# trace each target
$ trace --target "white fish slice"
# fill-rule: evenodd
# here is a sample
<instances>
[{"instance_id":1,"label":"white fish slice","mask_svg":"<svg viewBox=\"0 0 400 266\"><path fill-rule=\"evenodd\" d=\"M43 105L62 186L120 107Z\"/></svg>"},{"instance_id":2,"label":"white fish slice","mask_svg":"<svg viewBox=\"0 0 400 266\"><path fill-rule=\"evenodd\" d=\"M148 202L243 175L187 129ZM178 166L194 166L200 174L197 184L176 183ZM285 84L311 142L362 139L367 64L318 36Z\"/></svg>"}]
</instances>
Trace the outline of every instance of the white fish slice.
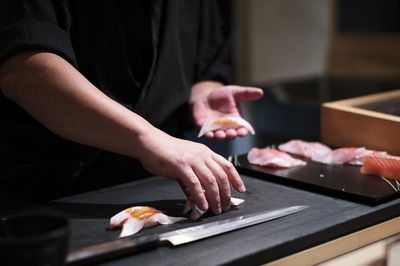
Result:
<instances>
[{"instance_id":1,"label":"white fish slice","mask_svg":"<svg viewBox=\"0 0 400 266\"><path fill-rule=\"evenodd\" d=\"M224 117L223 117L207 121L201 128L199 133L198 134L198 138L210 131L218 130L235 129L242 127L248 129L251 134L254 135L255 131L253 127L251 126L249 122L240 117L228 116Z\"/></svg>"},{"instance_id":2,"label":"white fish slice","mask_svg":"<svg viewBox=\"0 0 400 266\"><path fill-rule=\"evenodd\" d=\"M378 151L365 149L363 153L361 154L356 155L354 159L350 161L347 162L348 164L362 166L363 164L365 159L369 156L386 156L388 155L387 152L383 151Z\"/></svg>"},{"instance_id":3,"label":"white fish slice","mask_svg":"<svg viewBox=\"0 0 400 266\"><path fill-rule=\"evenodd\" d=\"M184 217L174 217L168 216L164 214L158 210L151 207L145 206L133 206L135 207L128 208L120 212L115 215L110 219L109 228L112 229L119 227L123 227L119 237L123 237L127 236L132 235L140 231L141 229L155 226L159 224L171 224L182 221L187 219Z\"/></svg>"},{"instance_id":4,"label":"white fish slice","mask_svg":"<svg viewBox=\"0 0 400 266\"><path fill-rule=\"evenodd\" d=\"M196 220L202 216L202 215L206 212L202 210L190 200L188 199L186 202L183 212L184 215L190 211L191 211L190 218L190 219L195 220ZM231 208L235 208L242 204L245 201L242 199L231 197L231 203L230 201Z\"/></svg>"},{"instance_id":5,"label":"white fish slice","mask_svg":"<svg viewBox=\"0 0 400 266\"><path fill-rule=\"evenodd\" d=\"M275 149L267 148L257 149L259 148L252 148L249 152L247 156L248 161L252 164L258 165L266 167L277 168L288 168L296 166L301 166L306 165L306 162L292 157L288 154L284 152Z\"/></svg>"},{"instance_id":6,"label":"white fish slice","mask_svg":"<svg viewBox=\"0 0 400 266\"><path fill-rule=\"evenodd\" d=\"M325 155L331 152L333 150L332 149L325 145L319 142L308 142L297 139L295 139L282 144L278 146L279 150L285 152L302 156L308 158L320 158Z\"/></svg>"},{"instance_id":7,"label":"white fish slice","mask_svg":"<svg viewBox=\"0 0 400 266\"><path fill-rule=\"evenodd\" d=\"M373 155L383 156L388 154L384 151L369 150L363 147L344 147L336 149L329 153L319 158L313 158L314 161L319 162L325 164L348 164L362 166L366 157Z\"/></svg>"}]
</instances>

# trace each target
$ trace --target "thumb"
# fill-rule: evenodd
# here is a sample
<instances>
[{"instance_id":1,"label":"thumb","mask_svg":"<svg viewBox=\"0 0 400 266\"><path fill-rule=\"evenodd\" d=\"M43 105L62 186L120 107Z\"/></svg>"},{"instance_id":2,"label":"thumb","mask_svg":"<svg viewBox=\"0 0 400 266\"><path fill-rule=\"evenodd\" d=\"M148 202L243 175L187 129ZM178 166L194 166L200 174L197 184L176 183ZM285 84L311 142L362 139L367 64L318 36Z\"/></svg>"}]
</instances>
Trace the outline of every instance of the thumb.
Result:
<instances>
[{"instance_id":1,"label":"thumb","mask_svg":"<svg viewBox=\"0 0 400 266\"><path fill-rule=\"evenodd\" d=\"M243 100L248 101L252 101L260 99L263 95L263 90L259 88L253 87L234 86L232 89L232 93L235 100L236 101L241 101Z\"/></svg>"}]
</instances>

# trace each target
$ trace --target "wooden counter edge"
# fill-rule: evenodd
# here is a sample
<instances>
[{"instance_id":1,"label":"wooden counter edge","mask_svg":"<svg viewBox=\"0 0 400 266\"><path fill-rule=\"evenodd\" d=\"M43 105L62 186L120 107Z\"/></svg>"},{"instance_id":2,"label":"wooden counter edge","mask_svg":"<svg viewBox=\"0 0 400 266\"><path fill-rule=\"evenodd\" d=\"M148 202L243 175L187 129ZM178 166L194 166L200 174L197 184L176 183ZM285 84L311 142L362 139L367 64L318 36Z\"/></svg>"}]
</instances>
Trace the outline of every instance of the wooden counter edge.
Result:
<instances>
[{"instance_id":1,"label":"wooden counter edge","mask_svg":"<svg viewBox=\"0 0 400 266\"><path fill-rule=\"evenodd\" d=\"M288 256L263 265L274 266L279 266L294 265L298 266L307 265L314 265L359 248L393 235L400 232L400 217L392 219L370 227L353 233L303 251Z\"/></svg>"},{"instance_id":2,"label":"wooden counter edge","mask_svg":"<svg viewBox=\"0 0 400 266\"><path fill-rule=\"evenodd\" d=\"M331 102L323 103L326 104L336 106L355 106L367 104L376 102L380 102L400 97L400 89L396 89L389 91L385 92L381 92L357 97L346 99Z\"/></svg>"}]
</instances>

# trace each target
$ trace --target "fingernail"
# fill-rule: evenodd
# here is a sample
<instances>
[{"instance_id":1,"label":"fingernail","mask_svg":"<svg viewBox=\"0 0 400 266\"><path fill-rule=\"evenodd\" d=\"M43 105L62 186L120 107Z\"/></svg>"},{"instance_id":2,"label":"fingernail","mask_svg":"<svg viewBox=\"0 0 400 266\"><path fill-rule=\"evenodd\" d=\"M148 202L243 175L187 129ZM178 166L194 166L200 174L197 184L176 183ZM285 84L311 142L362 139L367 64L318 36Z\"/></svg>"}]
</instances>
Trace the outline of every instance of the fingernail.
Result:
<instances>
[{"instance_id":1,"label":"fingernail","mask_svg":"<svg viewBox=\"0 0 400 266\"><path fill-rule=\"evenodd\" d=\"M207 211L209 207L207 202L205 201L204 200L201 204L200 208L204 211Z\"/></svg>"},{"instance_id":2,"label":"fingernail","mask_svg":"<svg viewBox=\"0 0 400 266\"><path fill-rule=\"evenodd\" d=\"M221 205L219 203L217 206L216 214L218 214L222 213Z\"/></svg>"},{"instance_id":3,"label":"fingernail","mask_svg":"<svg viewBox=\"0 0 400 266\"><path fill-rule=\"evenodd\" d=\"M246 188L243 184L242 187L241 185L239 189L240 191L238 192L244 193L242 192L246 192Z\"/></svg>"}]
</instances>

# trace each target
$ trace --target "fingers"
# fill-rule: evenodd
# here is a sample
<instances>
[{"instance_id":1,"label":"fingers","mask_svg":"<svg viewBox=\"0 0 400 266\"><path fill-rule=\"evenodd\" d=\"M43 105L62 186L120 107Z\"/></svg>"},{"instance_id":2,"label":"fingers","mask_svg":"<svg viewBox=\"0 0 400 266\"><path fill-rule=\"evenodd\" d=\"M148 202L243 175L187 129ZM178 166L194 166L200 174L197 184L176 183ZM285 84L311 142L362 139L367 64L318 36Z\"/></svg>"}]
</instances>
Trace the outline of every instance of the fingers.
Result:
<instances>
[{"instance_id":1,"label":"fingers","mask_svg":"<svg viewBox=\"0 0 400 266\"><path fill-rule=\"evenodd\" d=\"M246 190L242 180L232 164L220 155L212 153L211 158L188 168L183 174L185 176L179 182L186 196L190 199L203 210L207 210L208 208L215 214L219 214L230 209L231 195L230 185L232 185L234 189L240 192L244 192Z\"/></svg>"},{"instance_id":2,"label":"fingers","mask_svg":"<svg viewBox=\"0 0 400 266\"><path fill-rule=\"evenodd\" d=\"M226 138L226 134L225 131L221 130L218 130L214 132L214 137L219 140L224 140Z\"/></svg>"},{"instance_id":3,"label":"fingers","mask_svg":"<svg viewBox=\"0 0 400 266\"><path fill-rule=\"evenodd\" d=\"M237 137L237 131L234 129L227 129L225 132L227 140L228 139L233 139Z\"/></svg>"},{"instance_id":4,"label":"fingers","mask_svg":"<svg viewBox=\"0 0 400 266\"><path fill-rule=\"evenodd\" d=\"M189 195L189 199L193 200L195 204L205 211L208 210L209 206L204 194L202 186L197 176L190 167L186 167L183 171L183 178L180 179L183 184L186 188L184 189L183 190L186 195ZM187 187L188 191L185 191Z\"/></svg>"},{"instance_id":5,"label":"fingers","mask_svg":"<svg viewBox=\"0 0 400 266\"><path fill-rule=\"evenodd\" d=\"M231 195L230 185L229 182L227 173L225 173L224 169L215 161L213 159L209 161L206 164L210 170L211 170L215 177L218 185L221 204L220 204L223 211L228 211L230 207Z\"/></svg>"},{"instance_id":6,"label":"fingers","mask_svg":"<svg viewBox=\"0 0 400 266\"><path fill-rule=\"evenodd\" d=\"M249 130L248 129L244 127L241 127L237 129L229 129L225 131L226 135L226 138L231 139L233 139L237 137L244 137L248 135L249 134Z\"/></svg>"},{"instance_id":7,"label":"fingers","mask_svg":"<svg viewBox=\"0 0 400 266\"><path fill-rule=\"evenodd\" d=\"M251 101L260 99L263 95L263 90L259 88L253 87L233 86L232 87L232 93L236 101L247 100L247 101Z\"/></svg>"},{"instance_id":8,"label":"fingers","mask_svg":"<svg viewBox=\"0 0 400 266\"><path fill-rule=\"evenodd\" d=\"M210 131L206 133L205 136L206 138L210 139L214 138L214 132L212 131Z\"/></svg>"},{"instance_id":9,"label":"fingers","mask_svg":"<svg viewBox=\"0 0 400 266\"><path fill-rule=\"evenodd\" d=\"M217 130L215 131L210 131L205 134L205 137L209 139L225 140L224 139L226 138L226 134L225 131L221 130Z\"/></svg>"},{"instance_id":10,"label":"fingers","mask_svg":"<svg viewBox=\"0 0 400 266\"><path fill-rule=\"evenodd\" d=\"M236 191L241 192L245 192L246 190L245 186L240 176L231 162L230 162L220 155L216 154L213 154L213 157L216 162L223 168L228 177L229 182Z\"/></svg>"},{"instance_id":11,"label":"fingers","mask_svg":"<svg viewBox=\"0 0 400 266\"><path fill-rule=\"evenodd\" d=\"M221 207L220 193L218 185L216 178L212 172L207 166L206 164L203 164L198 166L194 170L194 171L200 180L203 186L207 200L209 204L210 210L215 214L220 214L222 210Z\"/></svg>"},{"instance_id":12,"label":"fingers","mask_svg":"<svg viewBox=\"0 0 400 266\"><path fill-rule=\"evenodd\" d=\"M248 129L247 129L243 127L242 127L238 129L237 130L237 136L242 137L246 136L248 133L249 135L249 133Z\"/></svg>"},{"instance_id":13,"label":"fingers","mask_svg":"<svg viewBox=\"0 0 400 266\"><path fill-rule=\"evenodd\" d=\"M237 137L244 137L248 135L250 133L249 132L246 128L242 127L241 127L237 129L227 129L226 131L220 130L207 132L205 135L206 138L211 139L223 140L228 139L233 139Z\"/></svg>"}]
</instances>

